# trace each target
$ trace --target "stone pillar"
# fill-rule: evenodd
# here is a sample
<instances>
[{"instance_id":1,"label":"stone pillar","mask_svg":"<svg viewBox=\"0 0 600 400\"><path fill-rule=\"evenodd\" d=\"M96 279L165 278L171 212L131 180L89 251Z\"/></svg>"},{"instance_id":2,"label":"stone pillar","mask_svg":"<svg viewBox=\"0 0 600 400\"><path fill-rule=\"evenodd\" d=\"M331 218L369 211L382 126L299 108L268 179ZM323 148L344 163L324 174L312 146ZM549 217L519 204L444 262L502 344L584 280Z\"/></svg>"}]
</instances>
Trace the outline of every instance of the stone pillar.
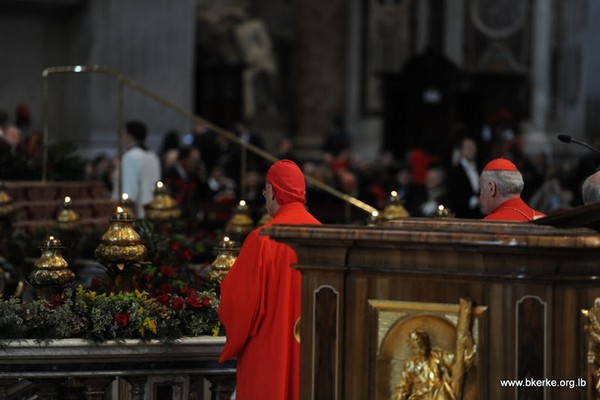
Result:
<instances>
[{"instance_id":1,"label":"stone pillar","mask_svg":"<svg viewBox=\"0 0 600 400\"><path fill-rule=\"evenodd\" d=\"M345 101L347 28L347 3L343 0L334 0L323 2L316 2L312 0L298 0L297 5L297 22L298 28L296 61L297 69L298 99L296 116L298 129L295 146L295 151L299 158L314 158L320 155L320 148L326 136L333 119L344 114Z\"/></svg>"},{"instance_id":2,"label":"stone pillar","mask_svg":"<svg viewBox=\"0 0 600 400\"><path fill-rule=\"evenodd\" d=\"M446 2L445 19L445 34L444 53L449 58L459 67L463 67L463 50L465 23L464 19L465 15L464 8L465 10L464 0L455 0L452 2Z\"/></svg>"},{"instance_id":3,"label":"stone pillar","mask_svg":"<svg viewBox=\"0 0 600 400\"><path fill-rule=\"evenodd\" d=\"M430 43L430 30L429 23L430 7L431 5L429 0L422 0L414 3L416 8L416 38L415 42L416 46L415 53L418 54L424 53L427 47Z\"/></svg>"},{"instance_id":4,"label":"stone pillar","mask_svg":"<svg viewBox=\"0 0 600 400\"><path fill-rule=\"evenodd\" d=\"M133 0L129 1L111 0L101 1L95 0L90 2L88 33L93 39L86 44L89 48L89 60L107 65L172 103L192 112L194 71L195 27L195 0L181 0L174 3L161 0ZM114 153L117 148L118 129L117 84L115 77L101 74L87 77L88 81L89 98L83 100L89 114L89 145L95 149L106 149L107 154ZM192 124L184 117L133 89L125 87L123 93L124 119L142 119L148 126L147 145L157 151L165 131L177 128L182 134L191 131Z\"/></svg>"},{"instance_id":5,"label":"stone pillar","mask_svg":"<svg viewBox=\"0 0 600 400\"><path fill-rule=\"evenodd\" d=\"M532 76L533 80L532 113L532 121L535 128L541 130L545 130L547 120L550 95L550 59L552 23L552 1L536 2L536 8L534 24L534 38L533 42L535 46L533 50L533 72Z\"/></svg>"},{"instance_id":6,"label":"stone pillar","mask_svg":"<svg viewBox=\"0 0 600 400\"><path fill-rule=\"evenodd\" d=\"M560 127L562 131L576 138L585 138L586 126L586 101L588 97L589 86L586 81L586 66L589 55L586 49L586 40L595 43L596 39L594 35L590 30L590 25L593 25L594 17L590 15L592 11L589 0L573 0L564 2L561 6L559 14L556 18L561 29L561 35L559 40L560 46L559 52L560 58L558 81L558 99L559 103ZM598 109L590 108L590 112L595 113ZM556 146L566 147L555 142ZM596 75L596 71L592 71L592 76Z\"/></svg>"},{"instance_id":7,"label":"stone pillar","mask_svg":"<svg viewBox=\"0 0 600 400\"><path fill-rule=\"evenodd\" d=\"M524 138L525 152L539 151L542 149L548 150L547 126L550 104L551 86L550 75L551 59L552 21L552 11L554 7L554 0L535 2L533 41L534 45L532 57L533 62L532 69L531 125Z\"/></svg>"}]
</instances>

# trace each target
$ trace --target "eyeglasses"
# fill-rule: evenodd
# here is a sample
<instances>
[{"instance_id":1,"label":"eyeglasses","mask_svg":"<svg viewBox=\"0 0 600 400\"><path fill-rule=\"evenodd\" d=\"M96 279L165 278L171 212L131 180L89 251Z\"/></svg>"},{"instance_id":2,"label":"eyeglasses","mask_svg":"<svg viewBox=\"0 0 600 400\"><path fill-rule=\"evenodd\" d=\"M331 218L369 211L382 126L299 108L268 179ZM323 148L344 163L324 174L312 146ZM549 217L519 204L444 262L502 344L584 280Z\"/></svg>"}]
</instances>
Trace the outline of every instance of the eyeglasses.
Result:
<instances>
[{"instance_id":1,"label":"eyeglasses","mask_svg":"<svg viewBox=\"0 0 600 400\"><path fill-rule=\"evenodd\" d=\"M264 188L262 190L262 195L265 196L266 196L267 189L269 185L270 184L266 184Z\"/></svg>"}]
</instances>

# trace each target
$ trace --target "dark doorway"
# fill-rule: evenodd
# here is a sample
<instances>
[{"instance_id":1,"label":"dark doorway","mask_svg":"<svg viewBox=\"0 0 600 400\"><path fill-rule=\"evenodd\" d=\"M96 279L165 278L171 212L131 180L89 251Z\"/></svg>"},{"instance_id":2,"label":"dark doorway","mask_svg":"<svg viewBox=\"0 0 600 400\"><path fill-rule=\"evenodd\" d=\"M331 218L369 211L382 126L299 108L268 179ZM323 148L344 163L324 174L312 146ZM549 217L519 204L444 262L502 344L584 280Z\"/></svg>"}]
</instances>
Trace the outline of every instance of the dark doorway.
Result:
<instances>
[{"instance_id":1,"label":"dark doorway","mask_svg":"<svg viewBox=\"0 0 600 400\"><path fill-rule=\"evenodd\" d=\"M432 48L428 51L409 60L399 74L387 74L382 76L384 84L384 147L390 150L398 157L403 157L407 150L418 147L426 149L431 153L443 155L453 140L455 124L457 120L459 92L462 75L458 68L448 59Z\"/></svg>"}]
</instances>

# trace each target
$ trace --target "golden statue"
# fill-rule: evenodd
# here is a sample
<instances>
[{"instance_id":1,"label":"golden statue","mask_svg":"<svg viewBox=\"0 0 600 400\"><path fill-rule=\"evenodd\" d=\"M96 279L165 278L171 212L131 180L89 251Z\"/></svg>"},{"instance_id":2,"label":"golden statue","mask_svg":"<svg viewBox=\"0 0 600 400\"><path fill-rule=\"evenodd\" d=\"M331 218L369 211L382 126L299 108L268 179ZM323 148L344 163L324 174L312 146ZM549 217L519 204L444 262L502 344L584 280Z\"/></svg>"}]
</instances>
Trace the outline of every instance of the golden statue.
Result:
<instances>
[{"instance_id":1,"label":"golden statue","mask_svg":"<svg viewBox=\"0 0 600 400\"><path fill-rule=\"evenodd\" d=\"M596 298L593 307L588 310L580 310L586 319L584 328L588 335L588 341L587 362L592 370L591 373L594 384L594 388L596 392L595 399L600 399L600 298Z\"/></svg>"},{"instance_id":2,"label":"golden statue","mask_svg":"<svg viewBox=\"0 0 600 400\"><path fill-rule=\"evenodd\" d=\"M472 307L469 301L461 299L457 332L457 345L455 354L436 349L432 347L429 334L423 330L416 329L409 333L408 346L412 354L405 362L399 378L398 384L395 389L394 400L452 400L463 399L463 386L466 370L472 365L476 349L470 331Z\"/></svg>"}]
</instances>

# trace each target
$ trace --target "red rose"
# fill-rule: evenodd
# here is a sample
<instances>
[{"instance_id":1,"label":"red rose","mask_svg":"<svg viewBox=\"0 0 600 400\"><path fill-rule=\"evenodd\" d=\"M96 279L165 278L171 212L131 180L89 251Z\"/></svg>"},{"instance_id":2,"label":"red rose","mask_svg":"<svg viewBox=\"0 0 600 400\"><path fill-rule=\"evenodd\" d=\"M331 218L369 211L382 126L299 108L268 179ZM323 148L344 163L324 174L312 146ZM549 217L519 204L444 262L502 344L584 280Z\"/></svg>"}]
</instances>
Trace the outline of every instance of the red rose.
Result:
<instances>
[{"instance_id":1,"label":"red rose","mask_svg":"<svg viewBox=\"0 0 600 400\"><path fill-rule=\"evenodd\" d=\"M160 267L160 272L167 278L172 278L174 274L174 270L173 267L170 266Z\"/></svg>"},{"instance_id":2,"label":"red rose","mask_svg":"<svg viewBox=\"0 0 600 400\"><path fill-rule=\"evenodd\" d=\"M172 306L173 310L181 310L184 304L182 299L178 297L177 297L173 299Z\"/></svg>"},{"instance_id":3,"label":"red rose","mask_svg":"<svg viewBox=\"0 0 600 400\"><path fill-rule=\"evenodd\" d=\"M52 306L55 308L62 306L65 302L65 299L61 296L56 296L51 299Z\"/></svg>"},{"instance_id":4,"label":"red rose","mask_svg":"<svg viewBox=\"0 0 600 400\"><path fill-rule=\"evenodd\" d=\"M42 304L44 307L50 310L54 310L59 307L63 305L65 302L64 298L60 296L56 296L49 300L49 302L45 300Z\"/></svg>"},{"instance_id":5,"label":"red rose","mask_svg":"<svg viewBox=\"0 0 600 400\"><path fill-rule=\"evenodd\" d=\"M211 304L211 300L209 296L205 296L202 300L202 306L207 307L209 307Z\"/></svg>"},{"instance_id":6,"label":"red rose","mask_svg":"<svg viewBox=\"0 0 600 400\"><path fill-rule=\"evenodd\" d=\"M172 285L169 283L165 283L161 285L160 289L160 293L163 294L172 294L174 290Z\"/></svg>"},{"instance_id":7,"label":"red rose","mask_svg":"<svg viewBox=\"0 0 600 400\"><path fill-rule=\"evenodd\" d=\"M182 246L181 242L175 241L174 241L170 243L170 250L174 252L177 252Z\"/></svg>"},{"instance_id":8,"label":"red rose","mask_svg":"<svg viewBox=\"0 0 600 400\"><path fill-rule=\"evenodd\" d=\"M170 301L170 297L172 297L168 294L163 294L156 297L157 301L164 305L168 305Z\"/></svg>"},{"instance_id":9,"label":"red rose","mask_svg":"<svg viewBox=\"0 0 600 400\"><path fill-rule=\"evenodd\" d=\"M203 307L201 306L203 306L199 300L196 296L191 296L186 298L186 303L188 306L189 307L193 309L198 309Z\"/></svg>"},{"instance_id":10,"label":"red rose","mask_svg":"<svg viewBox=\"0 0 600 400\"><path fill-rule=\"evenodd\" d=\"M195 295L196 292L195 289L189 287L186 287L182 288L178 291L182 294L180 295L186 296Z\"/></svg>"},{"instance_id":11,"label":"red rose","mask_svg":"<svg viewBox=\"0 0 600 400\"><path fill-rule=\"evenodd\" d=\"M114 320L119 327L123 327L127 326L130 317L129 313L118 313L114 315Z\"/></svg>"}]
</instances>

